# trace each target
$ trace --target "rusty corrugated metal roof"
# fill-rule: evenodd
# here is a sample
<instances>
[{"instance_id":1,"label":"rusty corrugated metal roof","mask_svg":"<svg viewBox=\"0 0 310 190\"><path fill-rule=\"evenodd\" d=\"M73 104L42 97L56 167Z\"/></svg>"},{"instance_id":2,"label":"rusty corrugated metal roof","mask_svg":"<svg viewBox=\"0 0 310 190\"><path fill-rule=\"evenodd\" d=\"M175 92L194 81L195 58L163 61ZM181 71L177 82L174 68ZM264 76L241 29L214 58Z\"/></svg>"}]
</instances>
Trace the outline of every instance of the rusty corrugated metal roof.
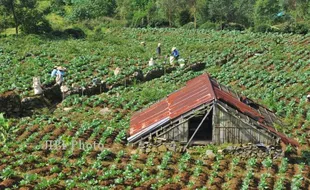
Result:
<instances>
[{"instance_id":1,"label":"rusty corrugated metal roof","mask_svg":"<svg viewBox=\"0 0 310 190\"><path fill-rule=\"evenodd\" d=\"M187 82L187 86L183 88L168 96L167 100L168 102L170 114L170 119L173 119L199 106L205 103L212 101L215 97L210 82L208 82L208 78L210 78L205 74L197 77Z\"/></svg>"},{"instance_id":2,"label":"rusty corrugated metal roof","mask_svg":"<svg viewBox=\"0 0 310 190\"><path fill-rule=\"evenodd\" d=\"M187 82L187 85L179 90L169 95L163 100L154 104L146 110L139 112L133 115L130 122L130 134L131 136L137 133L147 127L165 118L173 119L201 105L211 101L215 98L212 88L210 81L208 83L209 77L206 73L193 79Z\"/></svg>"},{"instance_id":3,"label":"rusty corrugated metal roof","mask_svg":"<svg viewBox=\"0 0 310 190\"><path fill-rule=\"evenodd\" d=\"M281 138L282 141L286 144L291 144L297 147L299 146L299 144L296 140L286 137L286 135L284 135L284 134L277 131L276 130L275 128L265 125L261 123L260 124L260 125L272 132L274 133Z\"/></svg>"},{"instance_id":4,"label":"rusty corrugated metal roof","mask_svg":"<svg viewBox=\"0 0 310 190\"><path fill-rule=\"evenodd\" d=\"M143 111L135 113L132 117L130 123L130 135L136 134L137 133L147 127L165 118L169 115L169 110L167 101L163 100L154 104L147 109Z\"/></svg>"},{"instance_id":5,"label":"rusty corrugated metal roof","mask_svg":"<svg viewBox=\"0 0 310 190\"><path fill-rule=\"evenodd\" d=\"M259 121L259 122L263 122L264 121L264 117L254 109L248 105L242 102L229 93L219 89L220 88L215 87L214 90L217 99L229 104L239 110L239 111L252 118Z\"/></svg>"},{"instance_id":6,"label":"rusty corrugated metal roof","mask_svg":"<svg viewBox=\"0 0 310 190\"><path fill-rule=\"evenodd\" d=\"M130 124L130 135L132 136L138 133L144 129L155 124L160 121L168 118L170 120L174 119L200 106L205 103L210 102L214 100L218 100L223 102L236 109L240 112L248 116L257 121L261 126L269 131L274 133L280 137L283 142L298 146L298 142L292 139L287 138L283 133L277 132L274 128L264 124L265 119L264 116L259 113L259 111L244 103L239 100L238 97L231 92L223 90L218 83L207 74L203 74L187 82L186 86L175 92L169 95L164 99L154 104L147 109L141 111L134 114L131 119Z\"/></svg>"}]
</instances>

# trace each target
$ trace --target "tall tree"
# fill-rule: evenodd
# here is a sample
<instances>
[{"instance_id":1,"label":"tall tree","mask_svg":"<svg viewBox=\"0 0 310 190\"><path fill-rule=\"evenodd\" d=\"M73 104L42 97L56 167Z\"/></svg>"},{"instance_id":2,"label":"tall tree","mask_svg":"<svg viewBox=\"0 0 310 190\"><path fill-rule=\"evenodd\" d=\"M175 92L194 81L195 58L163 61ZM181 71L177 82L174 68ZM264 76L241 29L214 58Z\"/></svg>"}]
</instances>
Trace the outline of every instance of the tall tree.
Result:
<instances>
[{"instance_id":1,"label":"tall tree","mask_svg":"<svg viewBox=\"0 0 310 190\"><path fill-rule=\"evenodd\" d=\"M9 15L12 15L16 32L17 35L19 31L19 27L21 27L21 30L25 33L41 33L52 30L48 22L44 17L42 13L37 10L37 0L0 0L0 4Z\"/></svg>"},{"instance_id":2,"label":"tall tree","mask_svg":"<svg viewBox=\"0 0 310 190\"><path fill-rule=\"evenodd\" d=\"M176 16L179 8L180 8L180 1L178 0L157 0L158 6L163 13L166 18L168 19L169 25L170 27L173 26L174 21L176 20Z\"/></svg>"},{"instance_id":3,"label":"tall tree","mask_svg":"<svg viewBox=\"0 0 310 190\"><path fill-rule=\"evenodd\" d=\"M194 20L194 27L196 30L197 26L197 6L198 2L197 1L199 0L188 0L188 4L190 8L191 15L193 16Z\"/></svg>"},{"instance_id":4,"label":"tall tree","mask_svg":"<svg viewBox=\"0 0 310 190\"><path fill-rule=\"evenodd\" d=\"M309 19L310 13L310 0L294 0L292 3L293 6L291 7L293 14L294 17L296 21L306 20Z\"/></svg>"},{"instance_id":5,"label":"tall tree","mask_svg":"<svg viewBox=\"0 0 310 190\"><path fill-rule=\"evenodd\" d=\"M127 20L132 18L133 7L132 6L132 1L130 0L116 0L116 4L117 6L116 10L117 14L118 17L123 20Z\"/></svg>"},{"instance_id":6,"label":"tall tree","mask_svg":"<svg viewBox=\"0 0 310 190\"><path fill-rule=\"evenodd\" d=\"M254 9L255 1L257 0L238 0L234 1L234 12L235 18L234 22L242 24L245 26L249 27L254 25Z\"/></svg>"},{"instance_id":7,"label":"tall tree","mask_svg":"<svg viewBox=\"0 0 310 190\"><path fill-rule=\"evenodd\" d=\"M202 19L206 13L203 12L207 12L207 1L205 0L189 0L184 3L189 7L189 10L193 19L194 24L194 28L197 28L197 24L199 17L202 20ZM204 21L201 21L199 22L203 22Z\"/></svg>"},{"instance_id":8,"label":"tall tree","mask_svg":"<svg viewBox=\"0 0 310 190\"><path fill-rule=\"evenodd\" d=\"M257 0L255 4L254 12L255 16L254 18L255 22L255 25L258 25L264 23L271 24L275 17L277 13L281 12L281 8L279 0Z\"/></svg>"},{"instance_id":9,"label":"tall tree","mask_svg":"<svg viewBox=\"0 0 310 190\"><path fill-rule=\"evenodd\" d=\"M0 0L0 5L4 7L4 10L13 15L15 26L16 33L18 36L18 31L19 21L17 17L17 15L15 9L15 0Z\"/></svg>"},{"instance_id":10,"label":"tall tree","mask_svg":"<svg viewBox=\"0 0 310 190\"><path fill-rule=\"evenodd\" d=\"M212 21L221 22L230 22L234 20L235 19L234 12L235 11L234 4L234 0L209 0L208 3L209 14L211 18Z\"/></svg>"}]
</instances>

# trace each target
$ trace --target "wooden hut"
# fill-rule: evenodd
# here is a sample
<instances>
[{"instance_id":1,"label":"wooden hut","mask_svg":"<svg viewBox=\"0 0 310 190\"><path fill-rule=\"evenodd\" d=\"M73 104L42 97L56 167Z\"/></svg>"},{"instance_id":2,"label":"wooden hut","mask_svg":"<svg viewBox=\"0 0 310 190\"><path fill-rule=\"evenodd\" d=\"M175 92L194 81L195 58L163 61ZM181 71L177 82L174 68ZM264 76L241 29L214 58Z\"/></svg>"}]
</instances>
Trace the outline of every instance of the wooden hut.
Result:
<instances>
[{"instance_id":1,"label":"wooden hut","mask_svg":"<svg viewBox=\"0 0 310 190\"><path fill-rule=\"evenodd\" d=\"M175 92L169 95L164 99L143 110L136 113L132 116L130 124L130 136L128 139L129 143L137 144L145 141L152 142L157 139L168 141L176 141L182 144L186 147L190 145L211 143L215 144L228 143L262 143L266 145L275 145L282 141L287 144L298 146L296 141L288 138L283 134L277 131L274 127L275 124L282 126L282 122L273 112L249 99L242 96L213 79L206 73L187 82L186 86Z\"/></svg>"}]
</instances>

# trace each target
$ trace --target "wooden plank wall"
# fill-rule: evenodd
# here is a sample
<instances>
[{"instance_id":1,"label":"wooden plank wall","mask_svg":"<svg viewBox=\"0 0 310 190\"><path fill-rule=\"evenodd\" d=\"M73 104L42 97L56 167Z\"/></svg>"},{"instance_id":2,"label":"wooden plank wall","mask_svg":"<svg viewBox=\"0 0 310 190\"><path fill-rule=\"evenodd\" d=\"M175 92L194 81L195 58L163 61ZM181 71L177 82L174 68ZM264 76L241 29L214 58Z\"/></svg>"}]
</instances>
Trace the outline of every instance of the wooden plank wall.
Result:
<instances>
[{"instance_id":1,"label":"wooden plank wall","mask_svg":"<svg viewBox=\"0 0 310 190\"><path fill-rule=\"evenodd\" d=\"M188 121L184 123L173 129L162 137L166 138L165 139L177 141L182 143L186 143L188 140ZM180 118L179 123L183 122L183 120L184 119Z\"/></svg>"},{"instance_id":2,"label":"wooden plank wall","mask_svg":"<svg viewBox=\"0 0 310 190\"><path fill-rule=\"evenodd\" d=\"M235 113L232 115L228 113L221 108L217 106L214 112L213 137L213 142L217 144L228 143L250 143L248 142L255 143L259 142L266 144L275 144L276 142L275 138L274 138L264 130L261 130L244 123L241 119L247 118L244 116L239 116L239 118L234 117ZM237 114L242 115L241 112Z\"/></svg>"}]
</instances>

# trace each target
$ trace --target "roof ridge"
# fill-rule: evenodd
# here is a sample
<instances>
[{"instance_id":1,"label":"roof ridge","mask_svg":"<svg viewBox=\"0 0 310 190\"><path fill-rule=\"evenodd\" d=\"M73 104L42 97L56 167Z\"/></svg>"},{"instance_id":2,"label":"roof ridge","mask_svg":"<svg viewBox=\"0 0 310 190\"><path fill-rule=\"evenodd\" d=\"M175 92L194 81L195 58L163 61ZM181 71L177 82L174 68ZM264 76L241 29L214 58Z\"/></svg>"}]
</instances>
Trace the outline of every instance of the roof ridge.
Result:
<instances>
[{"instance_id":1,"label":"roof ridge","mask_svg":"<svg viewBox=\"0 0 310 190\"><path fill-rule=\"evenodd\" d=\"M207 73L205 73L206 78L207 76L208 88L209 86L211 90L210 91L212 95L214 100L217 100L217 98L215 94L214 88L211 80L213 78ZM215 79L212 80L214 80L218 83Z\"/></svg>"}]
</instances>

